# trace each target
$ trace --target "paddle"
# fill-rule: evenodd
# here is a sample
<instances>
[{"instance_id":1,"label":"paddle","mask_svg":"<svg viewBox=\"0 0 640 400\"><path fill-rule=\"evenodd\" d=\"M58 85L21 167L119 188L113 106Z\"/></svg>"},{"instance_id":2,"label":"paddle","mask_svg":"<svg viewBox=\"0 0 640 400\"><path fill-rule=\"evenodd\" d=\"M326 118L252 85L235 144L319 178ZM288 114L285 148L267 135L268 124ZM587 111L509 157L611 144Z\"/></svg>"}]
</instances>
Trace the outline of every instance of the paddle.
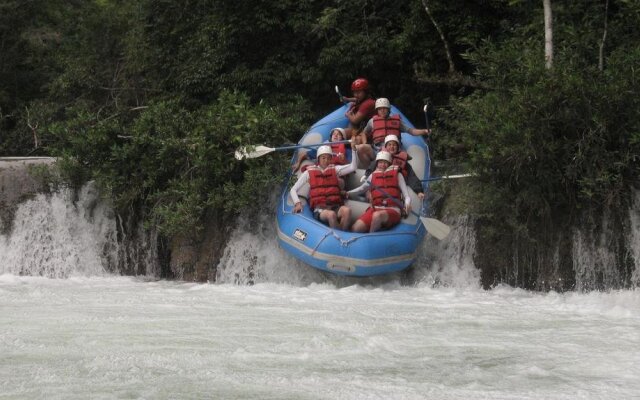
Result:
<instances>
[{"instance_id":1,"label":"paddle","mask_svg":"<svg viewBox=\"0 0 640 400\"><path fill-rule=\"evenodd\" d=\"M423 109L425 117L426 127L426 129L430 129L430 124L428 114L428 103L424 105Z\"/></svg>"},{"instance_id":2,"label":"paddle","mask_svg":"<svg viewBox=\"0 0 640 400\"><path fill-rule=\"evenodd\" d=\"M323 145L327 145L345 143L350 143L349 139L344 141L328 142L313 144L298 145L290 146L276 147L274 148L260 145L254 146L245 146L238 148L235 152L235 159L240 160L247 158L257 158L275 151L282 151L303 148L311 148L318 147Z\"/></svg>"},{"instance_id":3,"label":"paddle","mask_svg":"<svg viewBox=\"0 0 640 400\"><path fill-rule=\"evenodd\" d=\"M450 232L451 228L447 225L437 219L425 217L420 216L419 214L412 210L409 212L417 217L418 217L429 233L437 239L442 240L448 236ZM386 197L390 199L399 206L401 210L404 209L404 204L399 200L390 195L378 186L370 182L368 182L370 186L382 193Z\"/></svg>"},{"instance_id":4,"label":"paddle","mask_svg":"<svg viewBox=\"0 0 640 400\"><path fill-rule=\"evenodd\" d=\"M343 103L345 102L344 97L341 93L338 86L336 84L335 89L335 91L339 98L339 101Z\"/></svg>"},{"instance_id":5,"label":"paddle","mask_svg":"<svg viewBox=\"0 0 640 400\"><path fill-rule=\"evenodd\" d=\"M422 180L420 181L422 182L426 182L439 180L454 179L470 177L474 177L478 175L471 173L466 173L468 174L448 175L434 177Z\"/></svg>"},{"instance_id":6,"label":"paddle","mask_svg":"<svg viewBox=\"0 0 640 400\"><path fill-rule=\"evenodd\" d=\"M427 104L426 102L423 108L423 109L425 117L425 127L426 129L430 129L430 123L428 115L428 105L429 101L427 98ZM426 196L424 196L422 201L421 208L421 214L425 213L425 211L427 207L427 200ZM427 151L429 151L430 147L431 147L429 139L429 135L425 136L423 136L423 139L427 146ZM426 181L421 181L424 182Z\"/></svg>"}]
</instances>

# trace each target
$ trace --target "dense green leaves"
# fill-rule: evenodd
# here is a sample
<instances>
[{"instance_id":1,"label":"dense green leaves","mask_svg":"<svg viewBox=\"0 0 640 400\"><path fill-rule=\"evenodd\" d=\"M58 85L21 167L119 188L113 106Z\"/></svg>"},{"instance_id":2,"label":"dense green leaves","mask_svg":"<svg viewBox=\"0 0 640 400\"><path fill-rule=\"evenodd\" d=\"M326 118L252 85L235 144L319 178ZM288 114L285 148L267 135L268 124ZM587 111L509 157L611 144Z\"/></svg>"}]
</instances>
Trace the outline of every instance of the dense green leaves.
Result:
<instances>
[{"instance_id":1,"label":"dense green leaves","mask_svg":"<svg viewBox=\"0 0 640 400\"><path fill-rule=\"evenodd\" d=\"M187 109L181 100L175 99L153 102L134 119L132 124L123 123L131 116L122 115L106 120L97 120L84 110L77 110L67 121L53 125L52 129L62 144L61 153L76 163L72 170L91 171L91 175L107 188L119 209L141 208L151 221L165 234L190 232L201 227L201 219L207 209L226 209L234 213L257 198L239 196L234 187L247 174L246 164L237 162L231 155L239 145L247 143L281 142L302 126L297 116L287 116L285 112L262 103L251 105L247 97L224 91L215 103L192 110ZM252 178L260 173L248 175L254 191L268 192L272 190L267 186L279 178L282 168L277 158L271 161L262 159L262 167L270 169L270 179Z\"/></svg>"},{"instance_id":2,"label":"dense green leaves","mask_svg":"<svg viewBox=\"0 0 640 400\"><path fill-rule=\"evenodd\" d=\"M604 26L604 10L602 2L588 1L570 7L565 3L555 8L556 48L553 70L545 69L542 54L542 32L531 28L541 26L536 20L513 31L512 36L500 41L488 41L467 57L477 68L477 79L487 86L464 98L454 98L445 119L448 136L441 141L461 142L467 150L466 162L481 175L471 191L468 211L480 218L478 229L479 245L492 248L481 256L486 286L501 281L527 286L571 288L571 255L572 236L576 229L593 228L596 233L604 220L625 221L631 204L634 187L640 187L640 147L637 142L640 129L640 83L635 75L640 63L640 17L622 3L612 2L609 18L609 29L604 47L604 68L600 71L598 57ZM607 245L625 249L624 227L616 221L615 241ZM629 284L628 259L621 259L607 268L618 267L623 281ZM533 263L526 276L512 265ZM569 267L559 268L558 263L567 263Z\"/></svg>"}]
</instances>

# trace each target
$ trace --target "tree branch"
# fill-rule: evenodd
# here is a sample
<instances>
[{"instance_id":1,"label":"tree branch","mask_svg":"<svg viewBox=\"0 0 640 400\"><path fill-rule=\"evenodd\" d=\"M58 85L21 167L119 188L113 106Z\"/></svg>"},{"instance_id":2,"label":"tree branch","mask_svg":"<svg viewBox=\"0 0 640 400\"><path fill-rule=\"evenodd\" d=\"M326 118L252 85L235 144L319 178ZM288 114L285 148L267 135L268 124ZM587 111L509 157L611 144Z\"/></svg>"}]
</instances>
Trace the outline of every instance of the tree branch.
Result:
<instances>
[{"instance_id":1,"label":"tree branch","mask_svg":"<svg viewBox=\"0 0 640 400\"><path fill-rule=\"evenodd\" d=\"M416 81L422 83L428 84L443 85L449 87L465 87L479 89L493 90L494 88L481 81L476 80L469 76L467 76L457 72L453 74L449 74L446 76L432 76L424 72L419 70L418 65L414 63L413 68Z\"/></svg>"},{"instance_id":2,"label":"tree branch","mask_svg":"<svg viewBox=\"0 0 640 400\"><path fill-rule=\"evenodd\" d=\"M449 46L447 41L440 27L433 17L429 8L428 0L422 0L422 3L426 12L437 31L439 35L444 46L445 51L449 67L449 74L453 74L456 72Z\"/></svg>"},{"instance_id":3,"label":"tree branch","mask_svg":"<svg viewBox=\"0 0 640 400\"><path fill-rule=\"evenodd\" d=\"M606 0L605 6L604 29L602 39L600 44L599 53L599 62L598 67L600 71L603 71L604 67L604 47L607 34L608 22L608 12L609 0Z\"/></svg>"},{"instance_id":4,"label":"tree branch","mask_svg":"<svg viewBox=\"0 0 640 400\"><path fill-rule=\"evenodd\" d=\"M544 15L545 35L545 65L546 69L551 69L553 65L553 26L552 17L551 0L543 0Z\"/></svg>"},{"instance_id":5,"label":"tree branch","mask_svg":"<svg viewBox=\"0 0 640 400\"><path fill-rule=\"evenodd\" d=\"M30 113L28 107L25 107L26 114L27 120L27 125L31 130L33 135L34 143L34 150L38 148L39 146L39 142L37 134L38 123L35 124L35 126L32 125L30 119Z\"/></svg>"}]
</instances>

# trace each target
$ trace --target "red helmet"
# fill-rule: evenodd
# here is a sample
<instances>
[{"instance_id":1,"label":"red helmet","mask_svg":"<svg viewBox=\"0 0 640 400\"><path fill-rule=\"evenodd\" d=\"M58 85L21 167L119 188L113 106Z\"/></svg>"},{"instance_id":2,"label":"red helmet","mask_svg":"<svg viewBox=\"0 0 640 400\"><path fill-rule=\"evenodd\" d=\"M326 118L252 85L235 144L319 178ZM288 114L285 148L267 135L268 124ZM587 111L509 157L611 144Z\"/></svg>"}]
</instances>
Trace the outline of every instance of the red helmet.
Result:
<instances>
[{"instance_id":1,"label":"red helmet","mask_svg":"<svg viewBox=\"0 0 640 400\"><path fill-rule=\"evenodd\" d=\"M358 79L354 80L351 86L351 91L366 90L369 88L369 83L367 79L363 78L356 78Z\"/></svg>"}]
</instances>

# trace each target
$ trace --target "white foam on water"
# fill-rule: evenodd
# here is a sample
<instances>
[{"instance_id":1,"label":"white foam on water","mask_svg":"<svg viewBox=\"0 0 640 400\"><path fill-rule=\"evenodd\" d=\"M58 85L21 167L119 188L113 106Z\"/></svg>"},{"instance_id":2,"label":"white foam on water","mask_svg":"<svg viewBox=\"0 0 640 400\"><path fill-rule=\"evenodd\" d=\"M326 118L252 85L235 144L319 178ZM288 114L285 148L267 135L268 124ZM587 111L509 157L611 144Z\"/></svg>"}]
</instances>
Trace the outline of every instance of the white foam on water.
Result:
<instances>
[{"instance_id":1,"label":"white foam on water","mask_svg":"<svg viewBox=\"0 0 640 400\"><path fill-rule=\"evenodd\" d=\"M280 247L277 238L275 216L269 213L261 216L257 219L249 218L243 216L239 217L216 270L216 282L221 284L230 283L243 285L268 282L302 286L313 284L327 283L341 287L357 284L376 284L380 285L399 281L399 276L389 276L366 278L356 278L333 275L316 269L296 259Z\"/></svg>"},{"instance_id":2,"label":"white foam on water","mask_svg":"<svg viewBox=\"0 0 640 400\"><path fill-rule=\"evenodd\" d=\"M448 237L440 241L428 236L423 245L415 267L415 280L422 284L462 288L476 288L480 286L480 271L475 267L474 259L476 238L472 220L467 216L458 216L446 221L452 229Z\"/></svg>"},{"instance_id":3,"label":"white foam on water","mask_svg":"<svg viewBox=\"0 0 640 400\"><path fill-rule=\"evenodd\" d=\"M270 197L268 203L264 208L265 212L248 216L244 214L237 219L235 225L220 261L216 269L216 283L250 284L268 282L298 285L305 285L327 281L327 275L299 261L280 248L277 239L275 210L280 192L275 190Z\"/></svg>"},{"instance_id":4,"label":"white foam on water","mask_svg":"<svg viewBox=\"0 0 640 400\"><path fill-rule=\"evenodd\" d=\"M589 290L596 289L600 287L608 288L619 287L622 281L620 274L617 268L614 240L614 232L609 220L608 215L604 214L602 221L602 228L600 232L595 232L589 229L575 229L573 234L572 253L572 258L576 284L575 289L580 290Z\"/></svg>"},{"instance_id":5,"label":"white foam on water","mask_svg":"<svg viewBox=\"0 0 640 400\"><path fill-rule=\"evenodd\" d=\"M414 266L405 272L383 276L364 278L343 277L319 271L299 261L278 246L275 216L265 213L256 220L242 216L238 220L217 269L216 282L221 283L249 284L265 282L284 283L301 286L325 282L343 287L355 284L366 285L392 285L384 287L392 287L404 284L424 283L457 287L479 287L479 272L472 261L475 250L475 233L468 217L459 217L451 221L452 232L445 240L441 241L431 238L424 241Z\"/></svg>"},{"instance_id":6,"label":"white foam on water","mask_svg":"<svg viewBox=\"0 0 640 400\"><path fill-rule=\"evenodd\" d=\"M73 202L73 192L66 188L52 194L38 194L32 199L20 204L15 214L11 231L8 235L0 235L0 273L41 276L60 278L76 275L104 275L109 258L117 263L116 227L111 209L102 203L94 186L86 184L79 193L77 202Z\"/></svg>"},{"instance_id":7,"label":"white foam on water","mask_svg":"<svg viewBox=\"0 0 640 400\"><path fill-rule=\"evenodd\" d=\"M18 205L9 234L0 235L0 274L5 273L20 275L45 276L52 278L67 278L73 276L97 276L124 271L138 275L158 276L157 240L154 230L146 230L139 224L134 236L130 238L125 236L125 230L109 203L102 199L95 184L91 182L82 187L77 194L67 188L63 188L50 194L40 194Z\"/></svg>"},{"instance_id":8,"label":"white foam on water","mask_svg":"<svg viewBox=\"0 0 640 400\"><path fill-rule=\"evenodd\" d=\"M299 285L325 281L324 275L298 261L279 247L277 240L275 226L275 217L270 214L260 216L259 220L250 219L241 216L237 221L216 271L216 283L250 284L264 282L286 283Z\"/></svg>"},{"instance_id":9,"label":"white foam on water","mask_svg":"<svg viewBox=\"0 0 640 400\"><path fill-rule=\"evenodd\" d=\"M500 286L491 291L469 288L410 286L386 288L357 285L339 288L331 284L312 284L305 287L260 282L252 286L230 285L205 285L164 281L150 282L124 277L77 277L61 280L6 275L0 275L0 391L4 397L26 399L149 398L434 399L628 399L640 397L640 291L541 293Z\"/></svg>"}]
</instances>

